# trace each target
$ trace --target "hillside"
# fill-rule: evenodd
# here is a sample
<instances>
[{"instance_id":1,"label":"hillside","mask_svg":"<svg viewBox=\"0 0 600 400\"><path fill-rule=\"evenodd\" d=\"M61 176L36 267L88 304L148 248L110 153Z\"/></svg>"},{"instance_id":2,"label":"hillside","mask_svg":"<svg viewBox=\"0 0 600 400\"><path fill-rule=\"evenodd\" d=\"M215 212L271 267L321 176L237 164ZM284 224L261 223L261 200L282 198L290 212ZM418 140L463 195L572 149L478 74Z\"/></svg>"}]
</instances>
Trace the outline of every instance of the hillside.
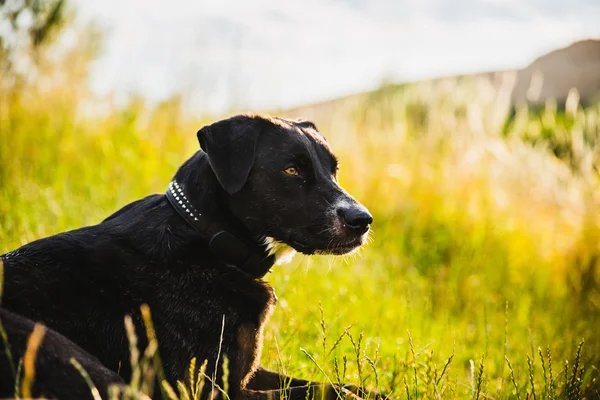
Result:
<instances>
[{"instance_id":1,"label":"hillside","mask_svg":"<svg viewBox=\"0 0 600 400\"><path fill-rule=\"evenodd\" d=\"M526 67L518 70L492 71L472 74L442 77L420 82L394 84L373 91L355 94L281 111L288 116L320 119L319 116L325 116L334 110L359 104L382 91L389 92L397 91L410 86L434 86L461 83L470 83L483 82L490 84L497 90L504 83L512 86L510 98L510 103L514 105L525 102L529 104L544 104L548 98L555 98L559 104L564 103L571 88L576 88L580 95L581 103L588 104L600 98L600 40L590 39L576 42L564 48L558 49L539 57ZM530 90L534 74L541 78L534 82L535 90Z\"/></svg>"},{"instance_id":2,"label":"hillside","mask_svg":"<svg viewBox=\"0 0 600 400\"><path fill-rule=\"evenodd\" d=\"M528 66L518 71L516 84L512 93L511 99L514 104L526 102L536 104L544 104L547 98L555 98L559 104L564 103L571 88L577 89L583 102L588 103L597 99L600 92L600 40L586 40L573 43L567 47L553 51L538 58ZM530 85L535 74L541 74L541 87L535 88ZM527 93L531 86L532 90Z\"/></svg>"}]
</instances>

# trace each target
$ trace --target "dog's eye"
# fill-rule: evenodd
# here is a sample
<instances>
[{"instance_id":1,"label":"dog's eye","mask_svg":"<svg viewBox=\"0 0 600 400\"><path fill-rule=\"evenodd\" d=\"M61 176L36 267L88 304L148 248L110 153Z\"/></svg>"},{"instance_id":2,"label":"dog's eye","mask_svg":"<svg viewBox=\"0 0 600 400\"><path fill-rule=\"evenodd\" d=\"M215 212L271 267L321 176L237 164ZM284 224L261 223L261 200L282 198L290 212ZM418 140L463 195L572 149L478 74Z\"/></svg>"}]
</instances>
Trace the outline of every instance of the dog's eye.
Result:
<instances>
[{"instance_id":1,"label":"dog's eye","mask_svg":"<svg viewBox=\"0 0 600 400\"><path fill-rule=\"evenodd\" d=\"M295 176L299 175L298 171L296 167L288 167L284 169L284 171L286 174Z\"/></svg>"}]
</instances>

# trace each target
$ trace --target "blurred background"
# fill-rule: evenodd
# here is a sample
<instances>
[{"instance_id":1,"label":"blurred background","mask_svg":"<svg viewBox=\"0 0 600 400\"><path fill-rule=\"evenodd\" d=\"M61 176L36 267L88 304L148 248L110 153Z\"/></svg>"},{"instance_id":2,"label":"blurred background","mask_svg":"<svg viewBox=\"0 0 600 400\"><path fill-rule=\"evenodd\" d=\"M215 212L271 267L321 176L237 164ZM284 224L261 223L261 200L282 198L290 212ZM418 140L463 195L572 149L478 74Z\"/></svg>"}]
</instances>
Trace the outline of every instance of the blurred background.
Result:
<instances>
[{"instance_id":1,"label":"blurred background","mask_svg":"<svg viewBox=\"0 0 600 400\"><path fill-rule=\"evenodd\" d=\"M103 33L103 51L92 67L91 86L100 95L137 92L156 101L180 93L193 103L193 112L224 112L233 107L269 109L294 106L372 89L384 82L404 82L460 74L521 68L538 56L581 39L600 36L599 6L595 0L578 0L572 3L539 0L529 1L465 0L401 1L377 0L281 2L273 0L246 2L232 0L195 2L175 0L167 8L161 1L117 0L94 2L79 0L73 2L81 22L95 24Z\"/></svg>"},{"instance_id":2,"label":"blurred background","mask_svg":"<svg viewBox=\"0 0 600 400\"><path fill-rule=\"evenodd\" d=\"M204 124L243 111L314 120L341 160L340 182L375 215L373 240L356 257L299 257L290 265L276 268L267 278L281 298L266 333L262 362L271 368L315 380L360 383L400 398L600 398L600 241L600 3L594 0L554 1L546 0L306 1L159 1L0 0L0 254L43 236L95 223L129 202L164 189L180 164L198 149L195 133Z\"/></svg>"}]
</instances>

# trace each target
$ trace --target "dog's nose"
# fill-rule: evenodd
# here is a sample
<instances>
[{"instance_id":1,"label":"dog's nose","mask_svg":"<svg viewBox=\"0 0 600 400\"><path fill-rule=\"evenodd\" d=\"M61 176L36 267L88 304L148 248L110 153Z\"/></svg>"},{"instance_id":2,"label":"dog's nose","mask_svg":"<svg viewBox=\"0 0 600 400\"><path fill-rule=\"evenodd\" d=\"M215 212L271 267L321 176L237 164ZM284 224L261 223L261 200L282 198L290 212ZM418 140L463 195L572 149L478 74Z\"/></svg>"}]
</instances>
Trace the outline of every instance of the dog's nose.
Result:
<instances>
[{"instance_id":1,"label":"dog's nose","mask_svg":"<svg viewBox=\"0 0 600 400\"><path fill-rule=\"evenodd\" d=\"M372 216L365 207L351 207L349 208L342 208L338 210L338 213L342 219L345 223L347 227L359 234L362 234L369 230L369 226L373 220Z\"/></svg>"}]
</instances>

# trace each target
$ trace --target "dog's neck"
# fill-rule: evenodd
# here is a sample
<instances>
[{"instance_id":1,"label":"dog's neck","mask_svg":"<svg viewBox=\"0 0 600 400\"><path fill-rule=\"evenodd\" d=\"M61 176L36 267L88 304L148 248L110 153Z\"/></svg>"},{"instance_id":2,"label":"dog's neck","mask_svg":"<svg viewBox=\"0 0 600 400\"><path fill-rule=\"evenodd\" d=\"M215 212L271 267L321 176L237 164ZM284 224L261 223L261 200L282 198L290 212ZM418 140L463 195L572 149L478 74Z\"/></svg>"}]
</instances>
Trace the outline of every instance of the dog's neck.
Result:
<instances>
[{"instance_id":1,"label":"dog's neck","mask_svg":"<svg viewBox=\"0 0 600 400\"><path fill-rule=\"evenodd\" d=\"M187 223L208 242L210 251L214 257L230 265L234 266L255 277L263 277L275 262L276 256L273 252L273 246L271 242L257 241L243 223L235 218L228 210L225 191L221 188L209 164L205 153L199 151L186 162L178 171L166 192L166 196L173 208L182 218L182 223Z\"/></svg>"}]
</instances>

